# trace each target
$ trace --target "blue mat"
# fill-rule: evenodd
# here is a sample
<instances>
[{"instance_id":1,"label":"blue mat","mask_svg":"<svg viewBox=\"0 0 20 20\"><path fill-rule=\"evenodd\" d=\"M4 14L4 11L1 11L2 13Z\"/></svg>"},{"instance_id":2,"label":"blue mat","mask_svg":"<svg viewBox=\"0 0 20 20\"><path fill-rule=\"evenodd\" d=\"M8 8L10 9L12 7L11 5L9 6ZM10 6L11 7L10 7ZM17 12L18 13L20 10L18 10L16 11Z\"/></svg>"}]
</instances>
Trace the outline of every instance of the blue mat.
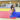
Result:
<instances>
[{"instance_id":1,"label":"blue mat","mask_svg":"<svg viewBox=\"0 0 20 20\"><path fill-rule=\"evenodd\" d=\"M16 18L20 17L20 12L13 12L13 14L9 17L18 17Z\"/></svg>"},{"instance_id":2,"label":"blue mat","mask_svg":"<svg viewBox=\"0 0 20 20\"><path fill-rule=\"evenodd\" d=\"M16 12L16 17L20 17L20 12Z\"/></svg>"}]
</instances>

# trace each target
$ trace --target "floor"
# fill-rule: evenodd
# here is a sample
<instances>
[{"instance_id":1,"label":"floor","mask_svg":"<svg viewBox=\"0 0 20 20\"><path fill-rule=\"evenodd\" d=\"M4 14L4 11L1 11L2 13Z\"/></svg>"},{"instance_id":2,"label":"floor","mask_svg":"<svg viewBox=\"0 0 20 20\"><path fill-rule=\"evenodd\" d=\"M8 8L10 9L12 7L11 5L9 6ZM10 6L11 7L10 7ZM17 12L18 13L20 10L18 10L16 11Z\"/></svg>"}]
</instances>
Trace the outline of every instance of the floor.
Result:
<instances>
[{"instance_id":1,"label":"floor","mask_svg":"<svg viewBox=\"0 0 20 20\"><path fill-rule=\"evenodd\" d=\"M20 20L20 18L13 19L1 18L0 19L1 20Z\"/></svg>"},{"instance_id":2,"label":"floor","mask_svg":"<svg viewBox=\"0 0 20 20\"><path fill-rule=\"evenodd\" d=\"M0 19L1 20L20 20L20 18L13 19L1 18ZM17 11L15 12L20 12L20 8L15 10Z\"/></svg>"}]
</instances>

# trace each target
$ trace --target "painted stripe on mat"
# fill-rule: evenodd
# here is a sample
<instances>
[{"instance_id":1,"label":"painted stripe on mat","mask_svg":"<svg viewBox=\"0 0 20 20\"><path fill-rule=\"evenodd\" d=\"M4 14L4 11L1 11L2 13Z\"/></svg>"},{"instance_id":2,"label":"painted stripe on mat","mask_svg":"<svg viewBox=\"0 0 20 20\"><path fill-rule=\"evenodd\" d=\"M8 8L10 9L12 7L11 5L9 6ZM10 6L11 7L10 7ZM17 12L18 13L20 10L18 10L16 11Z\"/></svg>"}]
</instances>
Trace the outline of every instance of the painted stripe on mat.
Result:
<instances>
[{"instance_id":1,"label":"painted stripe on mat","mask_svg":"<svg viewBox=\"0 0 20 20\"><path fill-rule=\"evenodd\" d=\"M8 11L12 9L9 8L0 8L0 11Z\"/></svg>"}]
</instances>

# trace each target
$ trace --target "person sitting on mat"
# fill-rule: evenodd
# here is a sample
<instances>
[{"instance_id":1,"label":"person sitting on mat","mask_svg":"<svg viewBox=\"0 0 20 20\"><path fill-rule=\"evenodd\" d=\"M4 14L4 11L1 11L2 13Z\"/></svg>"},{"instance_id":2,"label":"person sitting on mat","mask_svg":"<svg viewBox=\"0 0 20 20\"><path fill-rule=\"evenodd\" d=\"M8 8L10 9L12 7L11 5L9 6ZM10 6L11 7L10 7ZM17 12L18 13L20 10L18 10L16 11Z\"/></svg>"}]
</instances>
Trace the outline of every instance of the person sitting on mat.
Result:
<instances>
[{"instance_id":1,"label":"person sitting on mat","mask_svg":"<svg viewBox=\"0 0 20 20\"><path fill-rule=\"evenodd\" d=\"M12 12L12 15L14 11L15 13L15 10L12 4L11 8Z\"/></svg>"}]
</instances>

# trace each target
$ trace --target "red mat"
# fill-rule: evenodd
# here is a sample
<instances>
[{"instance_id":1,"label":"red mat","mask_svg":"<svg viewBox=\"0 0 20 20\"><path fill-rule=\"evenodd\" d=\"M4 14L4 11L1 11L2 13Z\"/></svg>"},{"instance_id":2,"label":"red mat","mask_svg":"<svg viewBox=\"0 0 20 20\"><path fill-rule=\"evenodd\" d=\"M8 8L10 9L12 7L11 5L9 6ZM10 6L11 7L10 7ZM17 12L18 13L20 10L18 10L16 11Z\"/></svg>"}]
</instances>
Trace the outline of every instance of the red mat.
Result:
<instances>
[{"instance_id":1,"label":"red mat","mask_svg":"<svg viewBox=\"0 0 20 20\"><path fill-rule=\"evenodd\" d=\"M9 11L0 11L0 18L9 18L9 15L10 17Z\"/></svg>"},{"instance_id":2,"label":"red mat","mask_svg":"<svg viewBox=\"0 0 20 20\"><path fill-rule=\"evenodd\" d=\"M10 14L9 11L0 11L0 18L10 18ZM14 17L12 18L10 19L17 19Z\"/></svg>"}]
</instances>

